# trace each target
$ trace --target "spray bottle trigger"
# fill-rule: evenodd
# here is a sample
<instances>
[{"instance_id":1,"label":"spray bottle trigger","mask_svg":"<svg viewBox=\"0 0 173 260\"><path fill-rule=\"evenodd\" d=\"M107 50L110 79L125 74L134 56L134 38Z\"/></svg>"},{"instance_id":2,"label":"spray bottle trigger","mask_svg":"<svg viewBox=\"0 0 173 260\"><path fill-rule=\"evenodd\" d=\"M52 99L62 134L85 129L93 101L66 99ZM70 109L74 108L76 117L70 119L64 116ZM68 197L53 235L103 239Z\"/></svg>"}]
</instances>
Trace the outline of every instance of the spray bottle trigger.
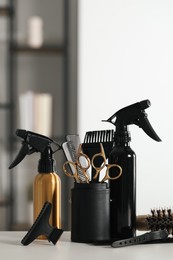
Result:
<instances>
[{"instance_id":1,"label":"spray bottle trigger","mask_svg":"<svg viewBox=\"0 0 173 260\"><path fill-rule=\"evenodd\" d=\"M156 141L161 141L161 140L154 130L149 121L145 112L145 108L146 110L151 104L149 100L144 100L140 102L138 102L128 106L121 109L115 113L110 117L106 120L101 120L114 124L116 127L116 131L120 131L129 125L135 124L136 125L143 129L144 132L150 137Z\"/></svg>"},{"instance_id":2,"label":"spray bottle trigger","mask_svg":"<svg viewBox=\"0 0 173 260\"><path fill-rule=\"evenodd\" d=\"M9 167L9 169L11 169L17 165L24 159L27 154L30 154L34 152L34 150L29 148L29 145L27 143L23 142L23 144L20 150L15 159L11 164Z\"/></svg>"},{"instance_id":3,"label":"spray bottle trigger","mask_svg":"<svg viewBox=\"0 0 173 260\"><path fill-rule=\"evenodd\" d=\"M159 136L158 136L153 128L150 123L147 117L140 117L137 124L140 128L142 128L145 133L150 137L156 141L160 142L161 140ZM135 122L134 123L135 125Z\"/></svg>"}]
</instances>

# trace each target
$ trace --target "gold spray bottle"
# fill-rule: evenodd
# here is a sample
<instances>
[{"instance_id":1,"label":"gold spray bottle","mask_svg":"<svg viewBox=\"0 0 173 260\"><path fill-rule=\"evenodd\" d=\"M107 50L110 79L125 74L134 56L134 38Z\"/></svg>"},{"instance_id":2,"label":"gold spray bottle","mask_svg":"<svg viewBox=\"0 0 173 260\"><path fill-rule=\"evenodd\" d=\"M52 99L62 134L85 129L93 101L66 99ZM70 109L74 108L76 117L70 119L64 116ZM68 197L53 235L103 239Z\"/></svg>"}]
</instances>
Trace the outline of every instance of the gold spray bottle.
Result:
<instances>
[{"instance_id":1,"label":"gold spray bottle","mask_svg":"<svg viewBox=\"0 0 173 260\"><path fill-rule=\"evenodd\" d=\"M61 202L61 181L59 177L55 171L55 161L53 158L52 150L50 146L48 146L41 154L41 159L40 157L38 168L38 173L34 181L33 191L33 195L34 217L34 221L35 221L39 214L43 206L46 201L47 201L53 204L52 210L49 221L52 226L60 228L61 226L61 220L60 218L61 214L60 210L61 210L60 206Z\"/></svg>"},{"instance_id":2,"label":"gold spray bottle","mask_svg":"<svg viewBox=\"0 0 173 260\"><path fill-rule=\"evenodd\" d=\"M39 214L43 206L46 201L50 202L52 205L52 209L49 221L52 226L56 227L61 228L61 181L55 170L55 161L53 155L56 151L61 149L60 145L51 139L45 136L35 133L21 129L17 129L15 134L19 137L23 139L21 148L17 156L10 166L9 169L13 168L23 160L26 155L29 155L35 152L40 152L41 156L38 166L38 173L34 181L33 190L33 202L34 222ZM58 147L54 152L52 149L51 144L53 143ZM40 236L39 239L44 239L44 236Z\"/></svg>"}]
</instances>

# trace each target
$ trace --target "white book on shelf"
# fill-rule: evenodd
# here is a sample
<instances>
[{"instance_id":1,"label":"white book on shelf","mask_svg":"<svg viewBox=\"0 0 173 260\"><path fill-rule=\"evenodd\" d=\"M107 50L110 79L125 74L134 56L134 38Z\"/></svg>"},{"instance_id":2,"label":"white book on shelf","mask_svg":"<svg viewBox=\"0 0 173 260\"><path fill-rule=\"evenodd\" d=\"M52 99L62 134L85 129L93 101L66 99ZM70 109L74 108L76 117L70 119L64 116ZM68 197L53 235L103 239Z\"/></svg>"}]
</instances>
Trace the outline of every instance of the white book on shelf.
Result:
<instances>
[{"instance_id":1,"label":"white book on shelf","mask_svg":"<svg viewBox=\"0 0 173 260\"><path fill-rule=\"evenodd\" d=\"M52 105L53 101L52 100L52 95L47 93L38 93L35 95L34 104L34 126L35 132L45 135L50 137L52 134L52 111L53 113Z\"/></svg>"},{"instance_id":2,"label":"white book on shelf","mask_svg":"<svg viewBox=\"0 0 173 260\"><path fill-rule=\"evenodd\" d=\"M27 92L20 94L19 99L19 114L20 128L28 130L33 131L33 120L34 102L34 93L31 91L27 91Z\"/></svg>"},{"instance_id":3,"label":"white book on shelf","mask_svg":"<svg viewBox=\"0 0 173 260\"><path fill-rule=\"evenodd\" d=\"M31 91L28 91L25 93L20 94L19 99L19 108L20 124L20 128L24 129L48 136L50 137L52 134L52 121L53 103L53 99L51 94L47 93L35 93Z\"/></svg>"}]
</instances>

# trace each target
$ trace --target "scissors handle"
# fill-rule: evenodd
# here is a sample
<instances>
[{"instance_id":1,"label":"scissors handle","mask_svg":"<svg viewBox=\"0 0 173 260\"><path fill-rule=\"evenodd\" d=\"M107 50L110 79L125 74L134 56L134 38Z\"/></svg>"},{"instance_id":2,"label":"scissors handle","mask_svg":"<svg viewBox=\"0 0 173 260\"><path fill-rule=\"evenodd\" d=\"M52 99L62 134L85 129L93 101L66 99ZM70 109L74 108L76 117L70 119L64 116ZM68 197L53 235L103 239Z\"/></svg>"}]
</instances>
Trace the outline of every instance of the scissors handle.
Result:
<instances>
[{"instance_id":1,"label":"scissors handle","mask_svg":"<svg viewBox=\"0 0 173 260\"><path fill-rule=\"evenodd\" d=\"M98 179L98 176L100 172L101 171L95 168L96 173L95 174L93 177L94 180ZM93 168L94 168L94 167L93 166Z\"/></svg>"},{"instance_id":2,"label":"scissors handle","mask_svg":"<svg viewBox=\"0 0 173 260\"><path fill-rule=\"evenodd\" d=\"M115 180L119 178L122 174L122 169L120 165L116 164L109 164L105 166L107 167L105 176L101 181L101 183L105 181L106 180ZM113 177L112 178L109 174L109 172L111 168L118 168L119 170L119 171L118 175L117 175Z\"/></svg>"},{"instance_id":3,"label":"scissors handle","mask_svg":"<svg viewBox=\"0 0 173 260\"><path fill-rule=\"evenodd\" d=\"M65 174L69 177L70 177L74 178L77 183L81 183L81 180L79 176L78 175L76 163L71 161L66 161L63 165L63 170ZM71 166L72 173L70 173L67 169L67 164L70 168Z\"/></svg>"},{"instance_id":4,"label":"scissors handle","mask_svg":"<svg viewBox=\"0 0 173 260\"><path fill-rule=\"evenodd\" d=\"M77 159L77 164L80 168L84 170L88 170L91 164L89 157L87 155L83 154L79 153L81 154L78 154Z\"/></svg>"},{"instance_id":5,"label":"scissors handle","mask_svg":"<svg viewBox=\"0 0 173 260\"><path fill-rule=\"evenodd\" d=\"M87 173L87 170L90 168L91 164L90 159L87 155L83 153L82 148L82 144L80 144L78 149L78 153L76 162L77 164L77 168L79 167L83 174L85 178L85 180L88 184L90 181L90 179Z\"/></svg>"},{"instance_id":6,"label":"scissors handle","mask_svg":"<svg viewBox=\"0 0 173 260\"><path fill-rule=\"evenodd\" d=\"M94 168L96 172L94 176L93 177L94 180L98 179L98 175L99 175L101 170L106 166L106 158L104 150L102 143L100 143L100 146L101 152L96 154L92 157L91 163L93 168ZM97 167L94 162L95 160L100 163L100 166Z\"/></svg>"}]
</instances>

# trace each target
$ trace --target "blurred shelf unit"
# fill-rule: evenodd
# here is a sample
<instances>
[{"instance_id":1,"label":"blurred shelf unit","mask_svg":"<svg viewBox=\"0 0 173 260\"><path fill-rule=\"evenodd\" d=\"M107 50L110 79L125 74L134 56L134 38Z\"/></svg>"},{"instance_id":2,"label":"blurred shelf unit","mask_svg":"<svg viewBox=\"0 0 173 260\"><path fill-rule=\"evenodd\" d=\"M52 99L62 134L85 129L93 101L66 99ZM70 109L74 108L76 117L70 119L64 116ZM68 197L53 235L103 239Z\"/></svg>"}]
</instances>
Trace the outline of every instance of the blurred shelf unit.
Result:
<instances>
[{"instance_id":1,"label":"blurred shelf unit","mask_svg":"<svg viewBox=\"0 0 173 260\"><path fill-rule=\"evenodd\" d=\"M38 53L43 54L44 53L51 54L63 54L65 52L65 48L64 45L43 45L42 47L38 48L32 48L26 45L14 45L13 47L13 51L21 53L30 54L28 53L40 54Z\"/></svg>"},{"instance_id":2,"label":"blurred shelf unit","mask_svg":"<svg viewBox=\"0 0 173 260\"><path fill-rule=\"evenodd\" d=\"M10 205L10 200L6 199L0 199L0 207L5 207Z\"/></svg>"},{"instance_id":3,"label":"blurred shelf unit","mask_svg":"<svg viewBox=\"0 0 173 260\"><path fill-rule=\"evenodd\" d=\"M10 103L5 103L7 104L3 103L0 103L0 109L11 109L11 107L12 107Z\"/></svg>"},{"instance_id":4,"label":"blurred shelf unit","mask_svg":"<svg viewBox=\"0 0 173 260\"><path fill-rule=\"evenodd\" d=\"M13 9L9 6L1 6L0 9L0 16L7 16L12 15L13 11Z\"/></svg>"},{"instance_id":5,"label":"blurred shelf unit","mask_svg":"<svg viewBox=\"0 0 173 260\"><path fill-rule=\"evenodd\" d=\"M13 9L10 1L5 5L0 5L0 18L7 22L3 32L1 32L0 46L3 48L3 54L5 57L4 61L1 56L1 66L4 66L4 69L1 68L1 79L4 78L4 81L1 81L1 92L0 111L1 133L0 132L1 144L1 155L0 153L1 162L4 166L1 165L0 178L1 185L0 198L0 209L2 208L6 210L4 221L4 229L9 230L11 225L12 203L13 198L12 197L11 189L12 181L11 176L9 176L7 171L8 167L8 159L6 160L2 157L2 153L6 153L7 150L10 155L11 146L12 148L10 139L12 127L13 109L13 102L11 92L11 83L10 83L12 72L11 60L11 56L12 30L11 26L13 18ZM6 176L7 180L7 190L2 195L4 176ZM6 93L3 96L2 93Z\"/></svg>"},{"instance_id":6,"label":"blurred shelf unit","mask_svg":"<svg viewBox=\"0 0 173 260\"><path fill-rule=\"evenodd\" d=\"M63 119L60 119L60 124L58 125L63 125L60 132L68 133L69 129L68 121L70 116L68 115L69 111L72 113L69 107L69 98L68 92L70 88L69 85L69 44L68 40L69 34L69 0L62 0L63 16L62 28L63 32L63 38L62 43L58 43L58 41L53 41L53 44L45 42L41 47L37 48L30 47L27 43L22 43L18 40L17 36L18 25L16 21L21 13L19 14L16 10L19 6L18 0L5 0L9 3L5 6L0 6L0 16L6 17L9 19L9 23L6 29L8 37L6 38L8 51L7 52L7 66L6 70L8 75L7 86L3 86L6 88L8 98L5 102L0 101L0 111L8 111L8 115L5 123L7 127L6 137L5 137L8 149L9 157L9 161L13 161L11 160L14 159L14 153L16 153L16 138L14 135L16 128L16 113L17 99L19 94L18 91L18 83L16 80L17 77L16 74L19 73L17 65L17 60L20 55L29 55L34 56L46 55L63 57L63 61L62 76L63 84L61 87L62 97L58 97L62 99L62 110L64 114ZM9 199L4 200L0 198L0 207L7 207L9 211L8 212L8 217L7 230L14 230L14 224L16 224L15 218L16 212L15 191L18 189L14 186L16 185L16 180L13 173L7 173L9 176ZM61 134L54 132L53 135L58 137L59 139L63 139L62 138ZM31 5L35 2L31 1ZM77 94L73 91L74 95ZM30 2L28 0L27 4ZM74 67L74 63L72 66ZM0 44L1 46L1 39Z\"/></svg>"}]
</instances>

